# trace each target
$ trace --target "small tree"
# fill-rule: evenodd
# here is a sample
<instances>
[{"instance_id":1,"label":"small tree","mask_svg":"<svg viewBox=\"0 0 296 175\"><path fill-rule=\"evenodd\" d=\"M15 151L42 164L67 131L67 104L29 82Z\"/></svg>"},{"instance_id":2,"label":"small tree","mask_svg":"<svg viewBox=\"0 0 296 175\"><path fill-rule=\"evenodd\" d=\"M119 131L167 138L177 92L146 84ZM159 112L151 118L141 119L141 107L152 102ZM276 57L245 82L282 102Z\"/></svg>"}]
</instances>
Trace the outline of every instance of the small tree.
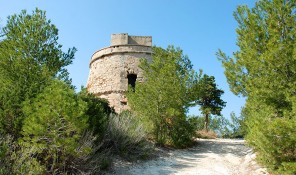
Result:
<instances>
[{"instance_id":1,"label":"small tree","mask_svg":"<svg viewBox=\"0 0 296 175\"><path fill-rule=\"evenodd\" d=\"M32 148L36 150L30 157L36 158L37 162L38 162L47 169L43 170L51 174L60 174L64 172L70 172L73 161L73 159L85 154L92 149L88 148L80 149L79 140L84 130L87 129L87 122L88 118L85 114L86 107L86 103L81 100L70 87L61 81L55 80L49 86L45 88L43 92L37 95L36 99L25 101L23 109L25 116L24 124L22 130L23 137L20 144L25 148Z\"/></svg>"},{"instance_id":2,"label":"small tree","mask_svg":"<svg viewBox=\"0 0 296 175\"><path fill-rule=\"evenodd\" d=\"M217 86L215 82L215 78L213 76L209 76L205 74L204 74L202 78L200 80L198 84L196 84L197 88L196 88L198 96L199 99L194 102L199 105L200 105L200 109L204 115L205 118L204 123L204 128L208 133L209 117L211 115L221 115L221 111L226 104L221 98L221 95L225 92L222 90L217 88Z\"/></svg>"},{"instance_id":3,"label":"small tree","mask_svg":"<svg viewBox=\"0 0 296 175\"><path fill-rule=\"evenodd\" d=\"M147 123L146 126L152 131L157 143L162 144L177 141L174 144L181 141L173 138L183 139L183 144L186 144L185 140L187 140L192 136L189 134L181 134L186 133L179 128L180 132L176 129L179 127L183 127L184 129L188 129L186 122L186 118L185 114L190 103L191 97L189 92L192 85L195 74L190 61L187 56L183 55L182 50L169 46L166 50L158 47L153 47L153 58L151 63L143 59L139 67L143 69L145 80L145 82L137 84L135 92L131 91L128 94L128 98L129 104L132 110Z\"/></svg>"}]
</instances>

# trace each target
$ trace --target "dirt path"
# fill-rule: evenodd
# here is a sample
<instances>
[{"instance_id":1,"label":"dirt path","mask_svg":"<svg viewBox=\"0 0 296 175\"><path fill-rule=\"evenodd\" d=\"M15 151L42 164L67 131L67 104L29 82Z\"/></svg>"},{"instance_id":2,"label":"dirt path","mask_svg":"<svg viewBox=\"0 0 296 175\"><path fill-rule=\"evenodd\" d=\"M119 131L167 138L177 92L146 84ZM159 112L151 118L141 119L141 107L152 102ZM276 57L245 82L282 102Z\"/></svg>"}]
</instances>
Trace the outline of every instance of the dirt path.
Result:
<instances>
[{"instance_id":1,"label":"dirt path","mask_svg":"<svg viewBox=\"0 0 296 175\"><path fill-rule=\"evenodd\" d=\"M125 164L121 163L115 165L114 170L113 170L107 174L130 175L168 175L172 174L181 175L260 175L267 174L265 169L258 166L254 160L255 156L250 148L246 147L243 140L220 139L210 140L200 139L195 147L189 149L168 151L164 151L158 159L130 164Z\"/></svg>"}]
</instances>

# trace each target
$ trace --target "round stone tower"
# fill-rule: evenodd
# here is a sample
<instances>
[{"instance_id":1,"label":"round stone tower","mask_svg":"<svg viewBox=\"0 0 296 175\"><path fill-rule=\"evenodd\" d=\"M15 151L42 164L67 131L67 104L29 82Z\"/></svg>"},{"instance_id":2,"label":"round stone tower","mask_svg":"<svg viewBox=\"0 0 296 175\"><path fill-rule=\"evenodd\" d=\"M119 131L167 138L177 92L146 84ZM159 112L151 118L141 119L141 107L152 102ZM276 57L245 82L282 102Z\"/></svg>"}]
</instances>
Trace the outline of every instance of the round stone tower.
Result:
<instances>
[{"instance_id":1,"label":"round stone tower","mask_svg":"<svg viewBox=\"0 0 296 175\"><path fill-rule=\"evenodd\" d=\"M137 82L143 81L143 75L142 70L138 67L141 58L147 59L149 61L151 60L152 48L152 36L129 36L126 32L121 34L112 34L111 39L111 46L99 50L93 54L90 63L90 71L88 80L87 84L87 88L88 92L92 93L101 98L104 98L108 100L111 107L114 107L115 111L118 113L128 108L128 103L126 98L124 94L128 89L129 84L130 86L135 87Z\"/></svg>"}]
</instances>

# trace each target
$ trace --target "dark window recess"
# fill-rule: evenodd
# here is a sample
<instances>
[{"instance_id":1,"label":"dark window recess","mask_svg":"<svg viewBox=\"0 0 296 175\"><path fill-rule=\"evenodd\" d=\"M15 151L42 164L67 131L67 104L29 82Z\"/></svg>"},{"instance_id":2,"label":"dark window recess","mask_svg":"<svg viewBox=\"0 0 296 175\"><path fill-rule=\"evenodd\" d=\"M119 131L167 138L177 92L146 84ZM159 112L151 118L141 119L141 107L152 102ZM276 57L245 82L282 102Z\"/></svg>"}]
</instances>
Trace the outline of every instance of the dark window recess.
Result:
<instances>
[{"instance_id":1,"label":"dark window recess","mask_svg":"<svg viewBox=\"0 0 296 175\"><path fill-rule=\"evenodd\" d=\"M136 74L128 74L127 79L128 77L128 85L132 87L134 91L135 88L137 76Z\"/></svg>"}]
</instances>

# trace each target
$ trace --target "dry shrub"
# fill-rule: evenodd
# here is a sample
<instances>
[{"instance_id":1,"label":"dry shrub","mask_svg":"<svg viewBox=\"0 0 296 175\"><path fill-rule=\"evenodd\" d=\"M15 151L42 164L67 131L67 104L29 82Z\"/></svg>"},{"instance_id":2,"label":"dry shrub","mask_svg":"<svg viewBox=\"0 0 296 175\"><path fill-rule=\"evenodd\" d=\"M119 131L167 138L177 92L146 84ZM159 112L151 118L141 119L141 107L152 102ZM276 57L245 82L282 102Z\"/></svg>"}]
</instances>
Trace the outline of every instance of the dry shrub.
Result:
<instances>
[{"instance_id":1,"label":"dry shrub","mask_svg":"<svg viewBox=\"0 0 296 175\"><path fill-rule=\"evenodd\" d=\"M217 138L217 134L213 131L211 131L211 130L207 132L204 130L198 130L200 131L196 131L196 136L197 138L210 139L216 139Z\"/></svg>"},{"instance_id":2,"label":"dry shrub","mask_svg":"<svg viewBox=\"0 0 296 175\"><path fill-rule=\"evenodd\" d=\"M63 174L84 175L88 175L93 174L100 173L100 171L106 169L106 166L110 166L111 161L110 158L111 155L109 150L105 149L101 150L103 144L96 144L92 132L86 132L80 137L79 144L75 151L75 152L79 153L74 156L69 154L63 155L63 161L57 161L60 167L53 169L48 169L51 168L47 166L47 164L43 163L40 157L40 148L34 146L30 147L20 146L19 150L12 155L13 163L13 168L11 174L26 174L30 175L41 174ZM89 149L90 151L84 152L85 149ZM53 163L48 164L53 166ZM46 156L52 156L51 154ZM61 159L59 156L57 159Z\"/></svg>"},{"instance_id":3,"label":"dry shrub","mask_svg":"<svg viewBox=\"0 0 296 175\"><path fill-rule=\"evenodd\" d=\"M151 153L153 149L153 145L147 141L147 134L143 126L137 117L128 112L124 112L119 115L114 114L110 114L108 127L103 141L104 148L109 148L113 154L118 155L125 159L131 160L138 159L143 159L148 158Z\"/></svg>"},{"instance_id":4,"label":"dry shrub","mask_svg":"<svg viewBox=\"0 0 296 175\"><path fill-rule=\"evenodd\" d=\"M17 143L13 141L13 137L9 135L4 135L0 134L0 174L6 175L11 174L12 168L12 164L13 160L12 160L11 156L14 152L17 146Z\"/></svg>"}]
</instances>

